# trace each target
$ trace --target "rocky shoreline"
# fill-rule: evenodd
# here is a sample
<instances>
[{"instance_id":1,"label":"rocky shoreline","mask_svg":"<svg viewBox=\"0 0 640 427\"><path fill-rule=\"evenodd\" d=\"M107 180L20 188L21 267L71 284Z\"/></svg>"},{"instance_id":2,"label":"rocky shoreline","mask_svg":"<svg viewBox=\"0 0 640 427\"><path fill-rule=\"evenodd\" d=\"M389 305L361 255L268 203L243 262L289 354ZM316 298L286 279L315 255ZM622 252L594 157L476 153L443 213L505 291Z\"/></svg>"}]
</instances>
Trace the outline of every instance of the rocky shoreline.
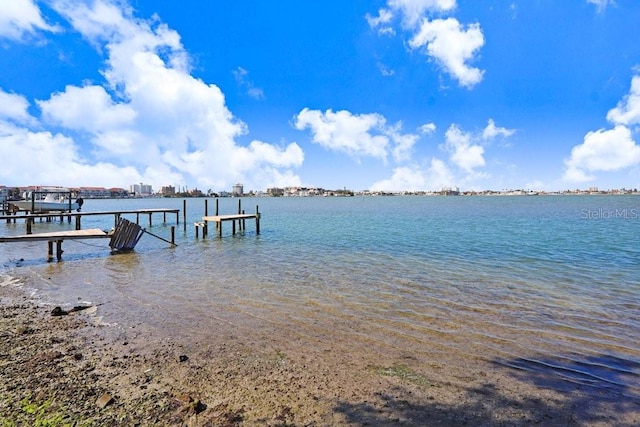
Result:
<instances>
[{"instance_id":1,"label":"rocky shoreline","mask_svg":"<svg viewBox=\"0 0 640 427\"><path fill-rule=\"evenodd\" d=\"M614 398L593 400L578 390L559 392L520 382L485 365L462 367L435 362L429 366L416 365L409 355L402 360L388 360L370 353L348 354L339 344L297 349L276 337L268 343L231 335L223 335L217 341L188 346L175 339L149 340L146 335L133 332L118 334L104 333L108 328L93 321L97 307L81 307L65 310L37 305L15 290L5 287L0 290L0 425L102 426L107 425L142 426L359 425L634 425L640 421L638 401L622 402Z\"/></svg>"}]
</instances>

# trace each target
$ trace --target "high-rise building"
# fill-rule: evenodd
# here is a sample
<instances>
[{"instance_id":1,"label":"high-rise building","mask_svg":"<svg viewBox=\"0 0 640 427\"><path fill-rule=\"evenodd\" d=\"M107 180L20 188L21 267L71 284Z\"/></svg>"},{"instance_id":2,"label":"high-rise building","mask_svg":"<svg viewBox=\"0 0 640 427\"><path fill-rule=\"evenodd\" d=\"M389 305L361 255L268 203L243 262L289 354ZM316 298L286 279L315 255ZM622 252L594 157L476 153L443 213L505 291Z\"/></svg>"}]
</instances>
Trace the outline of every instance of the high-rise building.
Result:
<instances>
[{"instance_id":1,"label":"high-rise building","mask_svg":"<svg viewBox=\"0 0 640 427\"><path fill-rule=\"evenodd\" d=\"M237 197L243 195L243 184L239 183L236 183L233 187L232 192L233 196Z\"/></svg>"},{"instance_id":2,"label":"high-rise building","mask_svg":"<svg viewBox=\"0 0 640 427\"><path fill-rule=\"evenodd\" d=\"M134 194L134 196L150 196L153 194L153 190L151 185L141 183L139 184L134 184L130 186L130 192Z\"/></svg>"}]
</instances>

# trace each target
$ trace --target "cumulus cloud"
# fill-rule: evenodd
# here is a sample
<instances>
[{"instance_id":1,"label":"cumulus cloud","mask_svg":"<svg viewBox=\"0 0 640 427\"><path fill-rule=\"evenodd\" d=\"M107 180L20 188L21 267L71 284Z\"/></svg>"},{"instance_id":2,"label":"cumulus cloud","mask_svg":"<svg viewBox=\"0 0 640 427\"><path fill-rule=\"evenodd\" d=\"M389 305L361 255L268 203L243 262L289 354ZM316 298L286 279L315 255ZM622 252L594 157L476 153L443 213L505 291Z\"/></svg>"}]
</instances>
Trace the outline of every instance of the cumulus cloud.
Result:
<instances>
[{"instance_id":1,"label":"cumulus cloud","mask_svg":"<svg viewBox=\"0 0 640 427\"><path fill-rule=\"evenodd\" d=\"M468 62L473 59L477 52L484 44L484 37L479 24L471 24L466 29L454 18L425 20L418 31L408 44L414 49L421 48L425 49L429 57L433 58L448 74L457 79L462 86L469 88L480 82L484 72L477 68L469 66Z\"/></svg>"},{"instance_id":2,"label":"cumulus cloud","mask_svg":"<svg viewBox=\"0 0 640 427\"><path fill-rule=\"evenodd\" d=\"M442 189L444 187L453 187L455 184L455 179L453 174L445 163L445 162L434 157L431 161L430 166L428 170L428 177L431 189L436 190Z\"/></svg>"},{"instance_id":3,"label":"cumulus cloud","mask_svg":"<svg viewBox=\"0 0 640 427\"><path fill-rule=\"evenodd\" d=\"M428 168L424 169L417 165L413 165L398 167L394 169L392 175L389 179L384 179L376 182L368 189L373 192L423 191L438 191L445 187L450 187L454 186L455 179L452 173L447 166L442 160L436 158L432 158Z\"/></svg>"},{"instance_id":4,"label":"cumulus cloud","mask_svg":"<svg viewBox=\"0 0 640 427\"><path fill-rule=\"evenodd\" d=\"M3 148L19 154L28 146L32 154L47 161L50 146L57 146L57 152L62 152L69 170L62 174L56 170L54 178L66 180L60 185L118 185L126 188L131 182L146 182L158 187L171 184L227 188L235 182L241 181L249 188L263 188L277 184L298 185L301 179L292 171L303 163L304 156L301 148L294 142L284 146L254 141L247 146L239 145L237 139L248 132L248 127L228 110L221 88L191 76L190 57L182 45L179 34L154 17L150 20L135 19L132 9L121 2L98 0L91 2L71 0L53 0L51 6L97 50L105 55L105 68L100 70L105 80L103 84L68 85L63 91L36 102L42 113L42 124L56 127L56 134L11 125L6 119L3 123ZM9 102L0 107L0 120L4 116L23 123L28 119L26 99L0 91L0 98ZM51 182L43 177L39 182Z\"/></svg>"},{"instance_id":5,"label":"cumulus cloud","mask_svg":"<svg viewBox=\"0 0 640 427\"><path fill-rule=\"evenodd\" d=\"M485 153L485 145L488 145L490 140L498 137L507 138L514 134L515 130L497 126L493 120L489 119L488 124L482 131L474 133L464 131L456 124L451 124L445 133L445 142L437 147L449 156L444 160L436 157L432 158L428 166L419 166L415 163L413 158L405 158L405 164L394 169L391 178L380 180L370 187L370 191L387 191L391 192L403 190L418 191L439 191L445 188L454 187L461 185L477 189L479 182L491 177L490 173L481 169L486 166ZM419 134L428 135L436 131L436 125L432 123L426 123L418 128Z\"/></svg>"},{"instance_id":6,"label":"cumulus cloud","mask_svg":"<svg viewBox=\"0 0 640 427\"><path fill-rule=\"evenodd\" d=\"M311 129L313 141L330 150L346 153L356 158L365 157L371 157L380 159L386 162L390 153L396 161L405 160L418 138L416 135L400 133L402 123L391 126L387 125L386 120L381 114L353 114L346 110L335 112L329 109L325 112L305 108L295 117L294 126L299 130Z\"/></svg>"},{"instance_id":7,"label":"cumulus cloud","mask_svg":"<svg viewBox=\"0 0 640 427\"><path fill-rule=\"evenodd\" d=\"M294 126L299 130L311 129L313 136L313 141L330 150L343 152L355 157L364 156L369 156L386 160L389 143L388 137L380 134L385 125L385 118L378 114L367 114L355 115L348 111L342 111L334 112L328 109L324 114L320 111L305 108L296 116Z\"/></svg>"},{"instance_id":8,"label":"cumulus cloud","mask_svg":"<svg viewBox=\"0 0 640 427\"><path fill-rule=\"evenodd\" d=\"M572 182L583 182L595 179L595 172L617 171L640 164L640 146L634 141L630 126L640 124L640 76L636 75L632 79L630 91L616 106L608 112L607 119L615 125L613 129L600 129L596 131L588 132L585 136L582 144L573 147L570 158L565 161L566 170L563 179Z\"/></svg>"},{"instance_id":9,"label":"cumulus cloud","mask_svg":"<svg viewBox=\"0 0 640 427\"><path fill-rule=\"evenodd\" d=\"M446 141L441 148L450 153L450 161L468 173L473 173L474 169L485 165L484 152L484 148L480 145L472 143L472 134L464 132L456 125L451 125L445 133Z\"/></svg>"},{"instance_id":10,"label":"cumulus cloud","mask_svg":"<svg viewBox=\"0 0 640 427\"><path fill-rule=\"evenodd\" d=\"M447 187L454 187L459 184L463 184L474 187L480 180L485 180L491 176L489 173L480 169L486 165L484 142L500 136L507 139L516 131L497 126L493 120L489 119L487 127L481 132L475 133L465 132L456 124L450 125L445 134L445 142L438 147L449 156L446 160L433 157L426 168L411 164L395 168L390 178L377 181L369 190L373 191L393 191L406 190L437 191ZM421 134L430 134L436 131L436 125L432 123L427 123L418 128Z\"/></svg>"},{"instance_id":11,"label":"cumulus cloud","mask_svg":"<svg viewBox=\"0 0 640 427\"><path fill-rule=\"evenodd\" d=\"M131 167L120 167L107 163L87 164L80 155L73 140L61 134L54 134L48 131L34 131L5 122L0 119L0 157L6 160L3 164L2 176L10 177L13 181L30 185L36 185L44 183L67 185L82 182L89 176L100 177L99 182L92 182L91 185L110 187L115 183L127 182L125 183L140 182L142 175Z\"/></svg>"},{"instance_id":12,"label":"cumulus cloud","mask_svg":"<svg viewBox=\"0 0 640 427\"><path fill-rule=\"evenodd\" d=\"M615 124L631 125L640 124L640 74L632 77L632 80L630 92L618 103L616 107L609 111L606 119Z\"/></svg>"},{"instance_id":13,"label":"cumulus cloud","mask_svg":"<svg viewBox=\"0 0 640 427\"><path fill-rule=\"evenodd\" d=\"M388 0L388 6L393 13L399 13L402 15L403 25L410 28L414 27L424 16L428 12L446 12L455 9L456 5L456 0Z\"/></svg>"},{"instance_id":14,"label":"cumulus cloud","mask_svg":"<svg viewBox=\"0 0 640 427\"><path fill-rule=\"evenodd\" d=\"M394 169L392 177L389 179L382 180L375 183L370 187L370 191L377 192L418 191L423 190L426 184L426 180L424 175L420 168L407 166Z\"/></svg>"},{"instance_id":15,"label":"cumulus cloud","mask_svg":"<svg viewBox=\"0 0 640 427\"><path fill-rule=\"evenodd\" d=\"M423 125L422 124L419 128L420 133L425 134L430 134L436 131L436 126L435 124L431 122L432 123L427 123Z\"/></svg>"},{"instance_id":16,"label":"cumulus cloud","mask_svg":"<svg viewBox=\"0 0 640 427\"><path fill-rule=\"evenodd\" d=\"M380 9L377 17L365 16L372 29L377 29L379 34L394 35L393 21L396 16L400 16L402 28L412 34L408 45L412 49L420 49L446 73L458 81L461 86L471 88L482 80L484 71L469 65L477 56L479 50L484 44L484 37L480 25L476 23L465 26L453 17L432 19L433 15L437 15L453 11L456 7L456 0L388 0L387 7Z\"/></svg>"},{"instance_id":17,"label":"cumulus cloud","mask_svg":"<svg viewBox=\"0 0 640 427\"><path fill-rule=\"evenodd\" d=\"M493 119L489 119L487 125L483 131L482 136L483 139L488 140L493 139L499 136L504 137L502 138L507 138L511 136L515 133L515 130L496 126Z\"/></svg>"},{"instance_id":18,"label":"cumulus cloud","mask_svg":"<svg viewBox=\"0 0 640 427\"><path fill-rule=\"evenodd\" d=\"M1 87L0 89L0 120L8 120L20 123L32 123L36 120L28 113L29 103L26 98L20 95L5 92Z\"/></svg>"},{"instance_id":19,"label":"cumulus cloud","mask_svg":"<svg viewBox=\"0 0 640 427\"><path fill-rule=\"evenodd\" d=\"M17 41L24 40L25 37L34 35L39 31L56 31L56 28L45 22L39 9L33 0L5 0L0 3L0 36Z\"/></svg>"},{"instance_id":20,"label":"cumulus cloud","mask_svg":"<svg viewBox=\"0 0 640 427\"><path fill-rule=\"evenodd\" d=\"M565 163L567 167L564 178L569 181L582 182L594 179L593 172L602 171L616 171L640 163L640 148L633 139L630 131L625 125L619 125L612 129L606 130L602 129L587 133L582 144L574 147L571 152L571 156Z\"/></svg>"},{"instance_id":21,"label":"cumulus cloud","mask_svg":"<svg viewBox=\"0 0 640 427\"><path fill-rule=\"evenodd\" d=\"M42 111L44 120L54 124L68 128L83 130L90 132L99 132L125 128L133 124L137 114L131 105L115 102L102 86L91 85L86 87L67 86L64 92L53 94L49 100L36 102Z\"/></svg>"}]
</instances>

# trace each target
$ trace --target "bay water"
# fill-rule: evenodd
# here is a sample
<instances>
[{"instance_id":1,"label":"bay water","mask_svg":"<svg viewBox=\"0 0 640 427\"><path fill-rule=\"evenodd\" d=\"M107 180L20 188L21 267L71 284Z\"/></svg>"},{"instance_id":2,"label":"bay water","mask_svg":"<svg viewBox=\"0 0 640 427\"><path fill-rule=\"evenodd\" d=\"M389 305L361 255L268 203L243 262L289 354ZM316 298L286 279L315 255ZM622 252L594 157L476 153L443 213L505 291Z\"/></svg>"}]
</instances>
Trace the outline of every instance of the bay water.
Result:
<instances>
[{"instance_id":1,"label":"bay water","mask_svg":"<svg viewBox=\"0 0 640 427\"><path fill-rule=\"evenodd\" d=\"M133 253L110 255L106 240L64 241L62 262L46 262L46 242L0 244L0 283L4 286L21 286L41 303L69 307L82 303L101 304L97 310L105 324L124 329L141 324L164 336L196 337L201 342L220 329L292 336L301 346L334 339L386 355L409 354L416 360L440 360L464 364L465 360L483 360L514 371L537 372L553 379L555 387L564 382L640 399L640 196L630 195L555 196L407 196L375 197L241 198L242 208L249 213L261 210L261 233L257 235L253 220L246 220L246 230L232 237L230 223L223 224L223 238L195 236L194 223L203 217L205 199L85 200L84 212L157 208L180 208L179 225L170 213L164 225L161 214L154 214L151 227L145 214L140 216L141 227L168 240L171 226L175 226L176 248L145 233ZM111 229L114 216L89 216L82 218L82 228ZM73 223L55 221L34 224L34 233L73 229ZM219 198L220 214L237 213L238 198ZM25 234L24 222L0 225L0 235ZM209 215L214 211L215 199L208 199ZM186 202L186 221L181 210ZM456 362L446 359L455 353ZM123 216L135 222L135 215Z\"/></svg>"}]
</instances>

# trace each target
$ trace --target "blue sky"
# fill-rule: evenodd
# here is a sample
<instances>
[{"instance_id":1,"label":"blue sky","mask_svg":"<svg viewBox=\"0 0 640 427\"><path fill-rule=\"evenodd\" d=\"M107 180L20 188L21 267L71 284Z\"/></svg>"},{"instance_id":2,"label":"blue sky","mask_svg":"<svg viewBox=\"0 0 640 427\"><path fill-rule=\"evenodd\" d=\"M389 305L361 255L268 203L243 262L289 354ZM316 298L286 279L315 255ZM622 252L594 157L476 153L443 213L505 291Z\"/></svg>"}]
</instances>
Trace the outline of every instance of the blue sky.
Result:
<instances>
[{"instance_id":1,"label":"blue sky","mask_svg":"<svg viewBox=\"0 0 640 427\"><path fill-rule=\"evenodd\" d=\"M582 188L640 188L640 45L637 34L640 21L640 2L633 0L568 0L476 1L472 0L290 1L271 2L140 0L14 0L0 2L0 185L46 185L124 187L142 182L157 189L166 185L217 191L228 190L238 181L250 190L290 186L384 190L436 190L453 185L465 190L506 189L555 190Z\"/></svg>"}]
</instances>

